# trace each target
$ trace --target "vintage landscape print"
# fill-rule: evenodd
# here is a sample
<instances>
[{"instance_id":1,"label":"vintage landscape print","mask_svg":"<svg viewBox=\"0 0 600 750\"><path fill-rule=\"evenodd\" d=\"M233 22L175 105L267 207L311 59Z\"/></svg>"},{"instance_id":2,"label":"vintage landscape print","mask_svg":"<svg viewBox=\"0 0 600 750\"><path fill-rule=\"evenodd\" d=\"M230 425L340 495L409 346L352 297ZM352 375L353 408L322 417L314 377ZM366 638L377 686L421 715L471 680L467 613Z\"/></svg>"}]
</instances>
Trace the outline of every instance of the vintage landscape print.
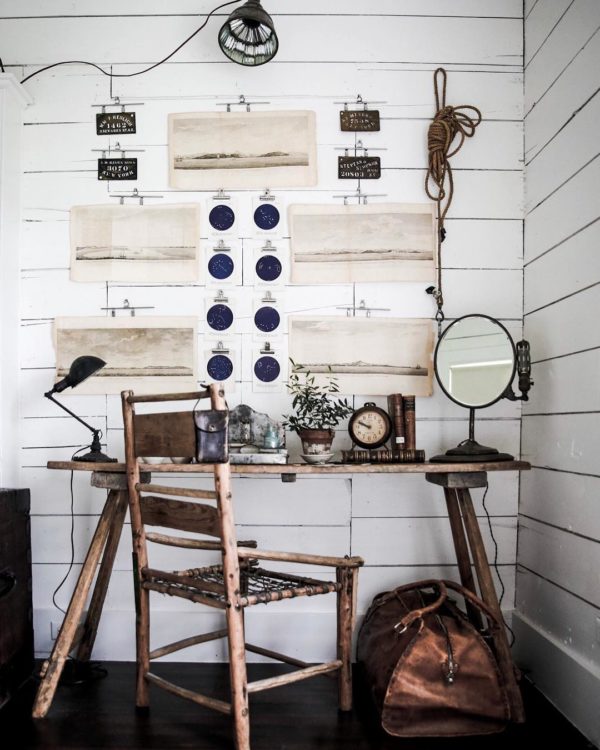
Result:
<instances>
[{"instance_id":1,"label":"vintage landscape print","mask_svg":"<svg viewBox=\"0 0 600 750\"><path fill-rule=\"evenodd\" d=\"M278 112L210 112L169 114L169 142L170 186L177 189L190 190L232 188L299 187L315 185L317 181L315 114L310 111L282 111Z\"/></svg>"},{"instance_id":2,"label":"vintage landscape print","mask_svg":"<svg viewBox=\"0 0 600 750\"><path fill-rule=\"evenodd\" d=\"M186 204L144 205L98 205L74 206L70 211L71 269L70 278L74 281L127 281L146 282L201 281L200 244L200 205L192 203Z\"/></svg>"},{"instance_id":3,"label":"vintage landscape print","mask_svg":"<svg viewBox=\"0 0 600 750\"><path fill-rule=\"evenodd\" d=\"M435 217L433 204L401 204L389 203L378 205L290 205L289 210L292 262L291 282L306 284L368 282L435 281Z\"/></svg>"},{"instance_id":4,"label":"vintage landscape print","mask_svg":"<svg viewBox=\"0 0 600 750\"><path fill-rule=\"evenodd\" d=\"M325 383L328 375L335 376L342 394L383 395L396 392L427 396L432 395L432 370L433 328L429 319L411 319L297 316L289 319L289 355L293 362L316 375L316 383Z\"/></svg>"},{"instance_id":5,"label":"vintage landscape print","mask_svg":"<svg viewBox=\"0 0 600 750\"><path fill-rule=\"evenodd\" d=\"M130 387L141 392L164 388L182 391L195 388L197 379L197 334L196 317L168 317L144 318L122 317L116 318L98 317L78 318L57 318L55 323L56 376L59 380L68 373L72 361L82 355L92 355L102 358L107 364L93 376L77 387L77 393L116 394Z\"/></svg>"}]
</instances>

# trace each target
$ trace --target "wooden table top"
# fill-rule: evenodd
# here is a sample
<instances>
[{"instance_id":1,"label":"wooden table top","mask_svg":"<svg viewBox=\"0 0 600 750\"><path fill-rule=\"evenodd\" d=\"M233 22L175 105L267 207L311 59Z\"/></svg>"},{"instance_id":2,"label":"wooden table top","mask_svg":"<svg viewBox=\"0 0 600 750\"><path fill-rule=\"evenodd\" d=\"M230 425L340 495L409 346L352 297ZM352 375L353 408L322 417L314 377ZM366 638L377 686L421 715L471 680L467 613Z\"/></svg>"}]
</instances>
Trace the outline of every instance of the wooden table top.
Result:
<instances>
[{"instance_id":1,"label":"wooden table top","mask_svg":"<svg viewBox=\"0 0 600 750\"><path fill-rule=\"evenodd\" d=\"M479 462L464 463L403 463L351 464L331 463L319 465L313 465L305 463L244 465L245 464L231 464L231 474L280 474L325 475L348 474L391 474L414 473L420 474L433 473L462 473L530 470L529 462L517 461ZM125 463L95 463L72 461L48 461L47 468L52 469L97 472L124 473L127 469ZM212 473L214 466L209 464L180 464L167 463L163 464L140 464L140 470L155 473Z\"/></svg>"}]
</instances>

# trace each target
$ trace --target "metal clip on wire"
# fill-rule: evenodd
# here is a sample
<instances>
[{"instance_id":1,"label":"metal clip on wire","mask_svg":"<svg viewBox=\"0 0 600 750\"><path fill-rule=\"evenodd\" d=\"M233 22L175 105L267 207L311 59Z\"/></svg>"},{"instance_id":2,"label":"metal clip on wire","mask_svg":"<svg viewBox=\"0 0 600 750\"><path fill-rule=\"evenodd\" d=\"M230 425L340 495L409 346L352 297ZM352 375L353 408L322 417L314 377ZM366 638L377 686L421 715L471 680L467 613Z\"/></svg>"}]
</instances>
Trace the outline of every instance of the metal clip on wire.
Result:
<instances>
[{"instance_id":1,"label":"metal clip on wire","mask_svg":"<svg viewBox=\"0 0 600 750\"><path fill-rule=\"evenodd\" d=\"M442 324L445 318L443 311L443 296L441 290L433 286L429 286L425 291L433 297L435 301L437 306L437 310L435 315L435 319L437 323L438 329L438 338L441 337L441 332Z\"/></svg>"}]
</instances>

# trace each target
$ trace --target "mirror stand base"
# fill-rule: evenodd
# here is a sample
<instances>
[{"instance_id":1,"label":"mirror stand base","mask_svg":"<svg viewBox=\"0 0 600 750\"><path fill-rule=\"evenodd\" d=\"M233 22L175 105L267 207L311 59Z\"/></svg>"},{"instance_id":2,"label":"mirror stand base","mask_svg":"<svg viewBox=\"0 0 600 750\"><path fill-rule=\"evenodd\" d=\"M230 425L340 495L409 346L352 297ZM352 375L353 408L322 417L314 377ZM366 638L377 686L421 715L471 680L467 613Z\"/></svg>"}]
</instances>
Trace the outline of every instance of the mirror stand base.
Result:
<instances>
[{"instance_id":1,"label":"mirror stand base","mask_svg":"<svg viewBox=\"0 0 600 750\"><path fill-rule=\"evenodd\" d=\"M473 463L486 462L513 461L514 457L510 454L498 452L495 448L480 445L475 440L469 439L462 442L456 447L449 450L446 453L435 456L430 459L431 462L448 463Z\"/></svg>"}]
</instances>

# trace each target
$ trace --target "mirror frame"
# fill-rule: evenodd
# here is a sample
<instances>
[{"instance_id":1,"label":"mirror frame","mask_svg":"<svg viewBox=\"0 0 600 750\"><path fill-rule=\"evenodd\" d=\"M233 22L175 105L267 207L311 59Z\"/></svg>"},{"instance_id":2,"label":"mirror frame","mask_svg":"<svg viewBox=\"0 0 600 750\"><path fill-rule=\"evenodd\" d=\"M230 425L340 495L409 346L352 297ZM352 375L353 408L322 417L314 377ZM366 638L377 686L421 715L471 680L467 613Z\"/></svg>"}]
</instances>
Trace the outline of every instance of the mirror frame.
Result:
<instances>
[{"instance_id":1,"label":"mirror frame","mask_svg":"<svg viewBox=\"0 0 600 750\"><path fill-rule=\"evenodd\" d=\"M496 319L488 315L475 313L463 316L452 321L446 328L438 340L436 346L434 353L433 366L436 379L442 390L449 399L463 408L474 409L486 408L506 397L505 394L512 384L516 373L517 359L517 354L515 344L511 335L505 326ZM505 332L511 347L513 358L513 365L511 375L502 393L494 399L484 404L472 406L459 401L448 392L441 381L437 365L438 355L438 351L447 333L454 325L468 318L483 318L492 322L501 328Z\"/></svg>"}]
</instances>

